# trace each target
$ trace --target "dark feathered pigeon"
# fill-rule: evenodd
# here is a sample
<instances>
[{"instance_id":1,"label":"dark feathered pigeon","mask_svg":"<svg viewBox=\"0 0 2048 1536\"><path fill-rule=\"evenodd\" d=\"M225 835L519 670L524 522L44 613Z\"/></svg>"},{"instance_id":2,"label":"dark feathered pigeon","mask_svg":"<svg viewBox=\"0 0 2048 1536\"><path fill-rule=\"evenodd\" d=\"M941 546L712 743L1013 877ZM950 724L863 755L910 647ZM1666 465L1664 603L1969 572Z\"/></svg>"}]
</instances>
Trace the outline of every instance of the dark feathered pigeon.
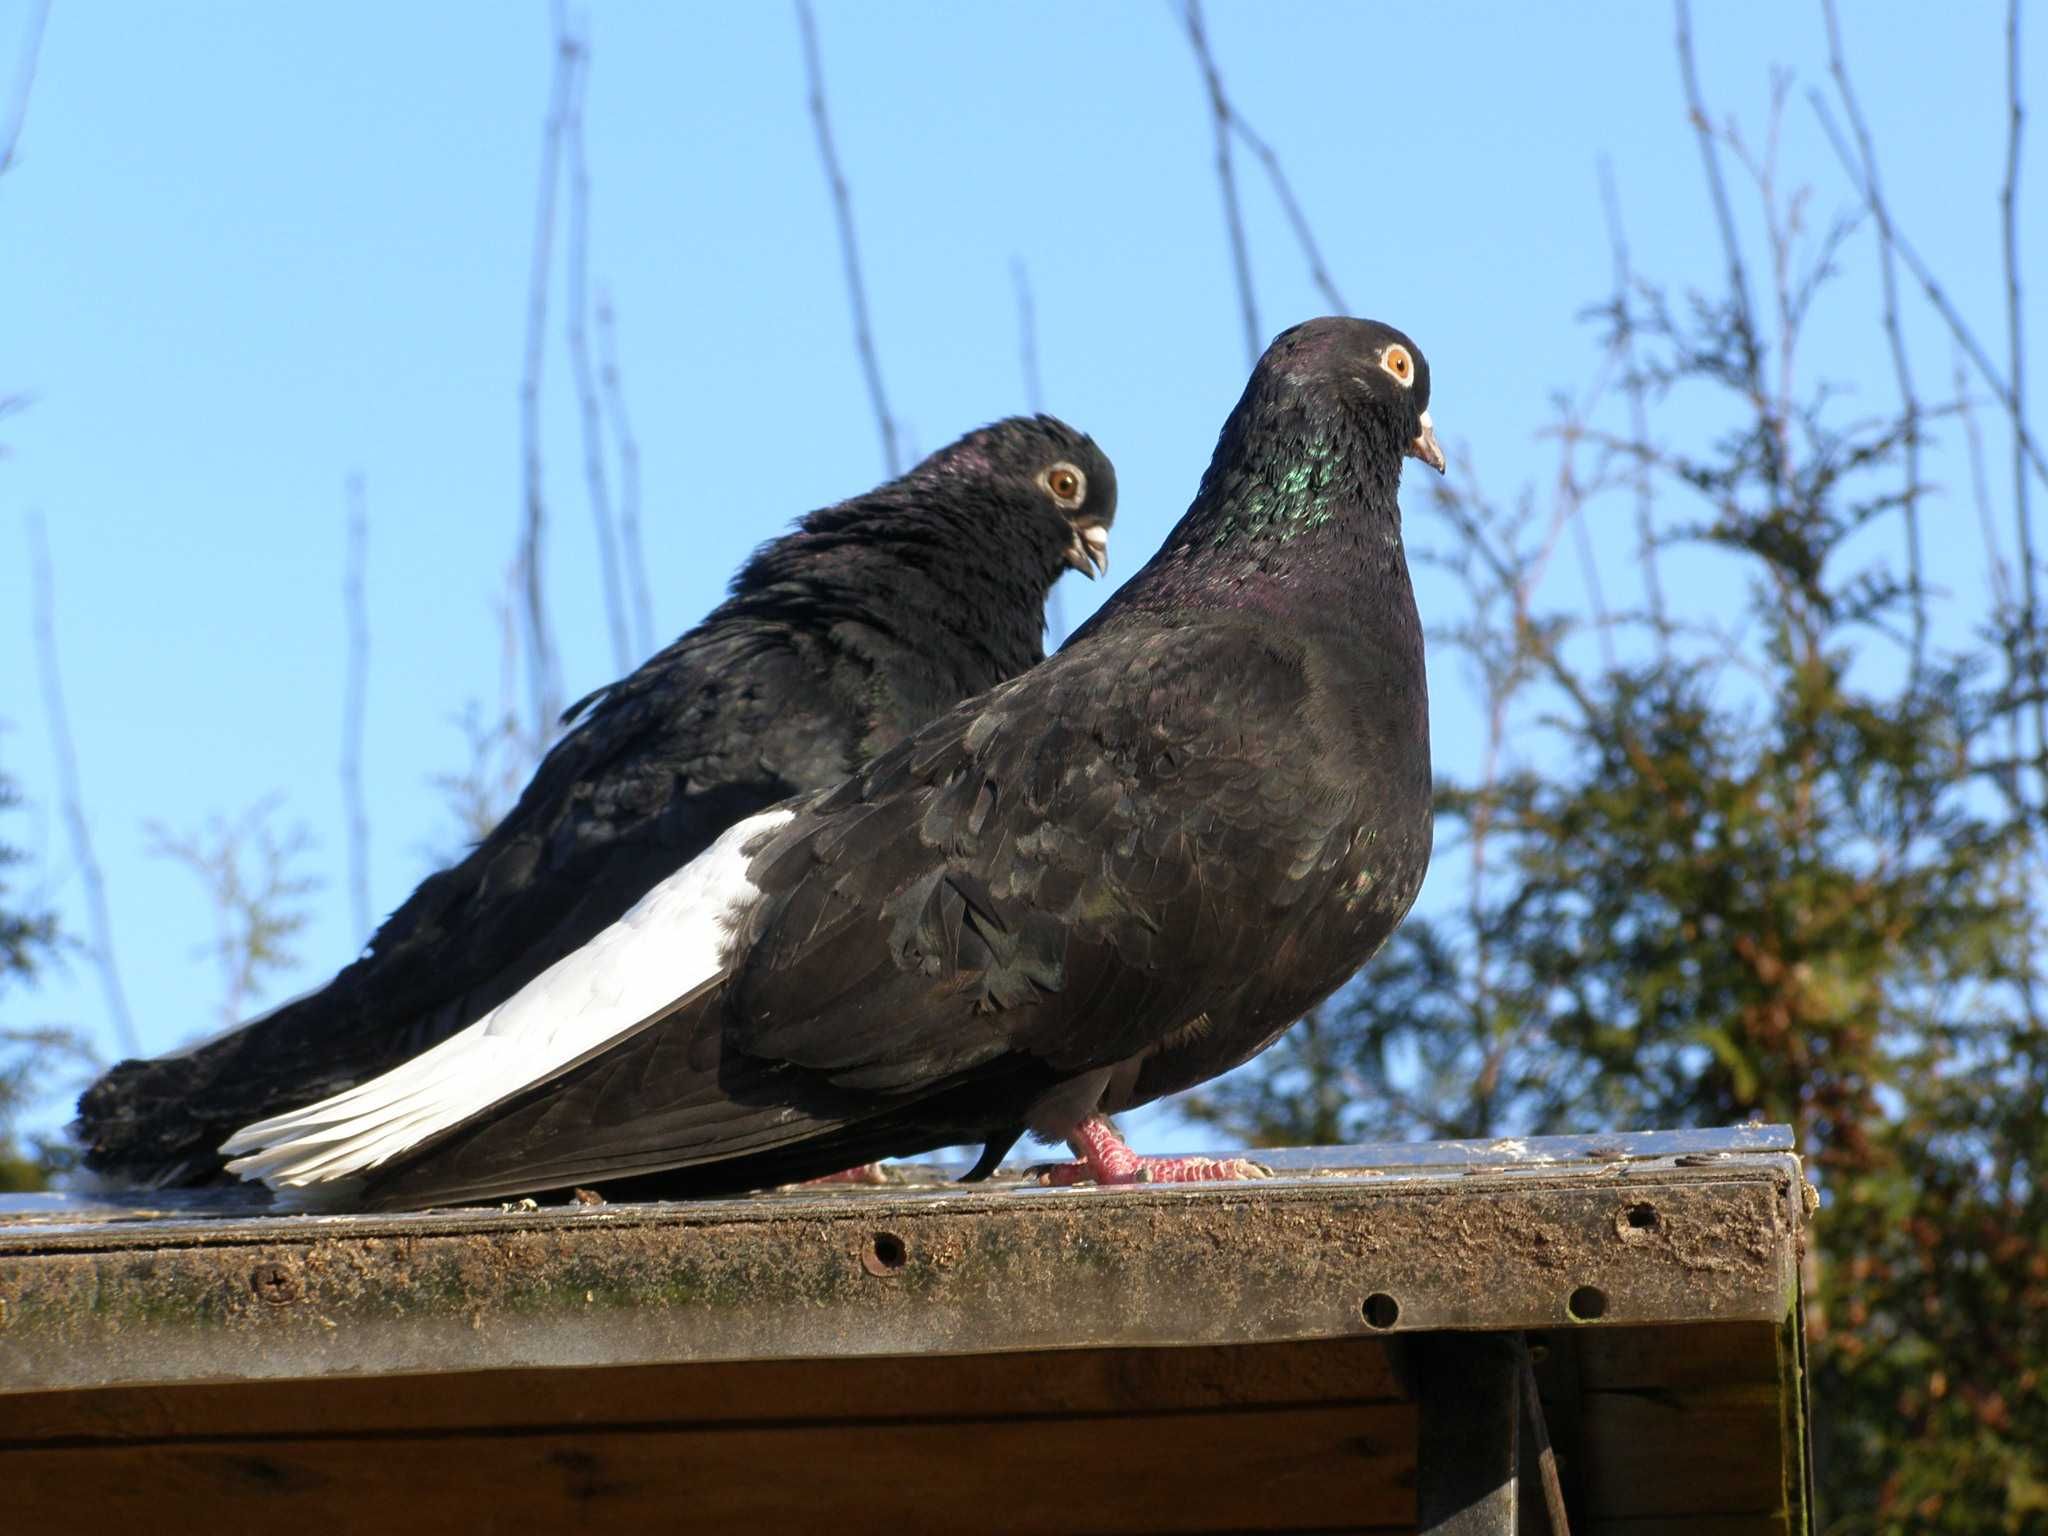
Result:
<instances>
[{"instance_id":1,"label":"dark feathered pigeon","mask_svg":"<svg viewBox=\"0 0 2048 1536\"><path fill-rule=\"evenodd\" d=\"M1026 1130L1072 1143L1101 1180L1216 1176L1233 1170L1188 1159L1136 1159L1101 1116L1203 1080L1253 1055L1354 973L1409 910L1428 864L1431 793L1423 644L1405 562L1396 494L1404 453L1443 467L1427 411L1429 372L1414 344L1386 325L1328 318L1291 329L1270 347L1230 419L1193 505L1156 557L1050 662L946 713L842 785L744 819L583 947L437 1048L357 1090L237 1132L232 1169L299 1199L410 1207L585 1185L705 1195L812 1177L875 1158L978 1140L986 1169Z\"/></svg>"},{"instance_id":2,"label":"dark feathered pigeon","mask_svg":"<svg viewBox=\"0 0 2048 1536\"><path fill-rule=\"evenodd\" d=\"M946 708L1041 661L1044 602L1065 568L1102 571L1117 496L1112 465L1089 438L1045 416L1010 419L969 434L879 490L806 516L794 531L762 547L732 581L731 594L706 620L632 674L571 709L576 725L548 754L512 812L464 861L426 880L377 933L364 955L326 986L225 1037L177 1057L122 1063L83 1096L79 1127L90 1168L145 1183L203 1182L220 1175L219 1143L241 1125L357 1084L401 1063L501 1006L552 965L596 942L659 882L690 862L733 823L795 795L837 784Z\"/></svg>"}]
</instances>

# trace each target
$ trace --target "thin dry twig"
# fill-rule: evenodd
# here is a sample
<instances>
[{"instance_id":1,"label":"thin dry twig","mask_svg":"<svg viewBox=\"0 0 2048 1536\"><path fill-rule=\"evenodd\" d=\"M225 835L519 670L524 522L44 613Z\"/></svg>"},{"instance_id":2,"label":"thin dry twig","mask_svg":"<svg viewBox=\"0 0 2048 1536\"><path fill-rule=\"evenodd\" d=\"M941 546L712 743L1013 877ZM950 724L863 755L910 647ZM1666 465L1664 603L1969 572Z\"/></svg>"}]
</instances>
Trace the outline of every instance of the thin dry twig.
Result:
<instances>
[{"instance_id":1,"label":"thin dry twig","mask_svg":"<svg viewBox=\"0 0 2048 1536\"><path fill-rule=\"evenodd\" d=\"M369 889L369 820L362 774L370 636L366 604L367 526L364 477L359 472L350 474L346 483L347 529L343 592L346 633L346 664L340 773L346 823L351 914L357 939L367 938L372 928Z\"/></svg>"},{"instance_id":2,"label":"thin dry twig","mask_svg":"<svg viewBox=\"0 0 2048 1536\"><path fill-rule=\"evenodd\" d=\"M1603 156L1599 162L1599 180L1614 266L1614 302L1615 346L1619 354L1623 388L1628 400L1632 436L1636 442L1648 442L1647 385L1638 364L1629 300L1635 284L1611 162ZM1647 464L1639 456L1634 459L1631 473L1637 541L1637 557L1642 576L1647 606L1662 650L1668 648L1668 621L1655 540L1651 480Z\"/></svg>"},{"instance_id":3,"label":"thin dry twig","mask_svg":"<svg viewBox=\"0 0 2048 1536\"><path fill-rule=\"evenodd\" d=\"M464 736L466 755L461 770L434 774L428 780L441 795L456 824L457 847L427 842L417 848L436 867L454 862L496 826L538 764L545 745L525 731L519 709L521 651L520 582L516 566L506 572L504 590L491 606L498 633L497 701L493 709L474 697L448 719Z\"/></svg>"},{"instance_id":4,"label":"thin dry twig","mask_svg":"<svg viewBox=\"0 0 2048 1536\"><path fill-rule=\"evenodd\" d=\"M1988 576L1996 609L2003 610L2013 602L2011 574L2001 546L1994 517L1982 434L1968 389L1968 377L1961 348L1957 345L1952 365L1952 381L1957 403L1957 413L1962 421L1971 475L1972 496L1985 546Z\"/></svg>"},{"instance_id":5,"label":"thin dry twig","mask_svg":"<svg viewBox=\"0 0 2048 1536\"><path fill-rule=\"evenodd\" d=\"M1183 19L1205 81L1218 134L1218 169L1236 269L1241 303L1247 315L1248 345L1256 357L1259 335L1252 300L1252 280L1227 133L1236 135L1259 161L1289 223L1307 265L1311 281L1334 313L1349 313L1349 307L1328 268L1309 222L1276 150L1252 126L1226 92L1196 0L1187 0Z\"/></svg>"},{"instance_id":6,"label":"thin dry twig","mask_svg":"<svg viewBox=\"0 0 2048 1536\"><path fill-rule=\"evenodd\" d=\"M1905 343L1898 300L1895 244L1886 205L1880 195L1870 202L1879 251L1883 325L1898 384L1905 421L1903 456L1905 481L1900 500L1906 544L1913 616L1910 684L1917 691L1924 669L1929 622L1919 513L1924 489L1920 466L1921 434L1919 420L1921 409ZM1876 191L1880 186L1876 150L1848 71L1834 0L1822 0L1831 71L1857 146L1864 186Z\"/></svg>"},{"instance_id":7,"label":"thin dry twig","mask_svg":"<svg viewBox=\"0 0 2048 1536\"><path fill-rule=\"evenodd\" d=\"M282 795L273 794L257 802L234 821L214 816L203 831L176 835L157 822L149 825L150 852L183 865L204 885L213 913L216 937L199 953L211 952L220 968L223 991L218 1015L224 1024L237 1023L263 994L266 979L290 972L299 962L290 945L310 921L305 899L321 885L316 877L295 874L293 867L312 845L304 824L293 824L280 838L270 821L282 805Z\"/></svg>"},{"instance_id":8,"label":"thin dry twig","mask_svg":"<svg viewBox=\"0 0 2048 1536\"><path fill-rule=\"evenodd\" d=\"M814 15L809 0L795 0L808 82L808 103L833 203L841 247L856 344L881 439L885 469L892 478L901 472L897 425L888 407L870 322L867 296L861 268L849 190L836 152L828 109Z\"/></svg>"},{"instance_id":9,"label":"thin dry twig","mask_svg":"<svg viewBox=\"0 0 2048 1536\"><path fill-rule=\"evenodd\" d=\"M1034 297L1026 268L1021 258L1012 258L1012 274L1018 312L1020 364L1028 409L1035 415L1043 411ZM1061 588L1056 582L1048 596L1046 623L1048 649L1056 649L1063 641L1067 632Z\"/></svg>"},{"instance_id":10,"label":"thin dry twig","mask_svg":"<svg viewBox=\"0 0 2048 1536\"><path fill-rule=\"evenodd\" d=\"M1216 172L1224 206L1226 229L1233 262L1248 361L1254 365L1262 350L1261 336L1243 219L1235 177L1231 144L1232 112L1205 31L1199 0L1184 0L1183 22L1205 83L1213 119Z\"/></svg>"},{"instance_id":11,"label":"thin dry twig","mask_svg":"<svg viewBox=\"0 0 2048 1536\"><path fill-rule=\"evenodd\" d=\"M1885 213L1895 252L2007 415L2017 439L2016 449L2043 484L2048 484L2048 461L2019 413L2017 400L2006 378L1895 219ZM1863 182L1854 153L1844 138L1824 100L1814 91L1807 96L1834 150L1857 190L1875 215L1883 201L1881 194Z\"/></svg>"},{"instance_id":12,"label":"thin dry twig","mask_svg":"<svg viewBox=\"0 0 2048 1536\"><path fill-rule=\"evenodd\" d=\"M1742 141L1737 125L1731 121L1726 132L1734 152L1752 175L1758 190L1770 261L1778 368L1773 405L1774 419L1780 441L1788 441L1794 379L1796 343L1802 312L1794 263L1810 189L1801 187L1781 196L1779 167L1784 121L1793 77L1785 68L1774 68L1770 74L1770 95L1761 157L1751 154Z\"/></svg>"},{"instance_id":13,"label":"thin dry twig","mask_svg":"<svg viewBox=\"0 0 2048 1536\"><path fill-rule=\"evenodd\" d=\"M1546 1514L1552 1536L1570 1536L1570 1528L1558 1462L1548 1430L1533 1360L1526 1338L1516 1336L1516 1347L1520 1362L1519 1376L1523 1391L1524 1410L1534 1434L1540 1483L1544 1494Z\"/></svg>"},{"instance_id":14,"label":"thin dry twig","mask_svg":"<svg viewBox=\"0 0 2048 1536\"><path fill-rule=\"evenodd\" d=\"M1485 737L1465 839L1469 862L1465 893L1465 921L1472 938L1470 1017L1477 1036L1488 1041L1466 1096L1467 1130L1493 1124L1492 1104L1510 1040L1497 1026L1500 982L1491 930L1483 920L1492 884L1491 836L1508 766L1508 715L1530 678L1530 663L1540 658L1557 665L1553 651L1539 643L1530 610L1530 600L1561 530L1562 517L1554 517L1543 552L1533 559L1512 550L1513 532L1507 532L1508 552L1491 541L1491 504L1469 462L1461 466L1461 487L1437 486L1434 505L1458 534L1466 552L1479 555L1477 567L1460 558L1456 568L1467 589L1479 622L1464 645L1476 669L1485 712ZM1508 611L1493 635L1486 634L1487 622L1503 603Z\"/></svg>"},{"instance_id":15,"label":"thin dry twig","mask_svg":"<svg viewBox=\"0 0 2048 1536\"><path fill-rule=\"evenodd\" d=\"M1963 351L1957 344L1952 365L1957 409L1963 424L1972 495L1984 544L1996 627L2003 634L2013 622L2015 599L2011 574L2000 543L1991 497L1983 438L1970 395ZM2004 796L2009 806L2023 817L2027 807L2026 782L2021 773L2024 733L2019 709L2004 710L2009 771L1981 770L1984 778ZM2019 967L2021 992L2030 1020L2039 1017L2038 991L2031 957ZM2019 648L2009 643L2003 646L2007 669L2003 687L2014 696L2024 687ZM2027 873L2022 860L2013 861L2011 895L2017 910L2028 906Z\"/></svg>"},{"instance_id":16,"label":"thin dry twig","mask_svg":"<svg viewBox=\"0 0 2048 1536\"><path fill-rule=\"evenodd\" d=\"M1336 314L1349 313L1349 308L1327 268L1309 222L1296 197L1276 152L1249 124L1231 103L1226 102L1232 128L1261 162L1278 197L1308 264L1311 280Z\"/></svg>"},{"instance_id":17,"label":"thin dry twig","mask_svg":"<svg viewBox=\"0 0 2048 1536\"><path fill-rule=\"evenodd\" d=\"M1785 108L1791 85L1789 72L1773 69L1763 148L1752 151L1733 121L1721 132L1733 155L1754 182L1764 222L1775 328L1773 349L1760 333L1750 336L1756 361L1775 350L1777 368L1774 392L1758 398L1774 452L1775 483L1786 489L1792 455L1791 434L1796 353L1804 312L1803 283L1795 274L1795 260L1809 190L1802 188L1781 196L1779 166ZM1745 293L1740 299L1746 310L1750 299Z\"/></svg>"},{"instance_id":18,"label":"thin dry twig","mask_svg":"<svg viewBox=\"0 0 2048 1536\"><path fill-rule=\"evenodd\" d=\"M2025 419L2025 361L2016 211L2024 117L2019 71L2019 0L2009 0L2006 32L2008 129L2005 169L1999 197L2007 314L2011 408L2016 425ZM2014 514L2022 597L2022 632L2026 641L2036 701L2033 707L2036 753L2048 753L2048 705L2042 704L2044 660L2040 635L2036 569L2030 511L2030 487L2025 456L2016 431L2013 450Z\"/></svg>"},{"instance_id":19,"label":"thin dry twig","mask_svg":"<svg viewBox=\"0 0 2048 1536\"><path fill-rule=\"evenodd\" d=\"M1609 609L1586 513L1587 504L1611 484L1604 472L1597 472L1590 483L1580 478L1576 453L1581 442L1603 443L1605 439L1588 425L1607 392L1613 375L1623 363L1618 349L1609 350L1579 400L1563 400L1557 425L1545 431L1559 440L1559 465L1553 491L1550 526L1542 546L1525 571L1514 595L1517 626L1526 632L1531 622L1532 601L1567 524L1571 525L1585 589L1605 667L1611 673L1620 666L1613 634L1617 621Z\"/></svg>"},{"instance_id":20,"label":"thin dry twig","mask_svg":"<svg viewBox=\"0 0 2048 1536\"><path fill-rule=\"evenodd\" d=\"M564 304L566 337L579 409L586 483L592 516L615 671L622 674L631 669L634 659L604 451L604 437L597 378L588 335L589 292L588 275L590 182L585 149L584 123L591 68L591 51L586 19L584 34L564 33L559 43L572 59L573 78L563 123L569 190L569 221L565 255L567 288Z\"/></svg>"},{"instance_id":21,"label":"thin dry twig","mask_svg":"<svg viewBox=\"0 0 2048 1536\"><path fill-rule=\"evenodd\" d=\"M643 658L654 650L654 617L640 523L640 454L627 411L618 356L615 309L609 291L600 284L596 312L601 382L620 467L619 529L624 561L632 589L635 655Z\"/></svg>"},{"instance_id":22,"label":"thin dry twig","mask_svg":"<svg viewBox=\"0 0 2048 1536\"><path fill-rule=\"evenodd\" d=\"M1328 268L1310 223L1276 150L1248 121L1229 97L1209 42L1198 0L1183 0L1182 19L1204 80L1215 128L1217 171L1250 359L1257 360L1261 342L1249 256L1230 143L1234 134L1260 163L1288 221L1307 266L1310 279L1333 313L1346 314L1350 309Z\"/></svg>"},{"instance_id":23,"label":"thin dry twig","mask_svg":"<svg viewBox=\"0 0 2048 1536\"><path fill-rule=\"evenodd\" d=\"M1766 397L1762 382L1762 362L1746 265L1720 165L1717 137L1703 101L1693 48L1688 0L1675 0L1676 42L1689 119L1697 137L1705 175L1727 266L1730 293L1736 304L1737 327L1751 389L1760 402Z\"/></svg>"},{"instance_id":24,"label":"thin dry twig","mask_svg":"<svg viewBox=\"0 0 2048 1536\"><path fill-rule=\"evenodd\" d=\"M12 168L31 96L50 7L47 0L31 10L27 34L17 61L14 81L4 107L0 107L0 179ZM0 419L25 408L29 399L24 393L0 395ZM0 458L5 456L5 448L0 446Z\"/></svg>"},{"instance_id":25,"label":"thin dry twig","mask_svg":"<svg viewBox=\"0 0 2048 1536\"><path fill-rule=\"evenodd\" d=\"M141 1049L120 978L105 880L94 847L85 811L81 775L62 687L56 636L54 576L45 527L40 514L33 513L27 518L34 596L34 634L47 720L58 768L63 815L74 860L80 869L92 935L91 953L117 1040L126 1055L139 1055Z\"/></svg>"},{"instance_id":26,"label":"thin dry twig","mask_svg":"<svg viewBox=\"0 0 2048 1536\"><path fill-rule=\"evenodd\" d=\"M532 732L537 741L546 742L561 714L559 664L546 611L543 564L546 516L542 475L540 397L544 366L549 277L551 268L556 190L560 175L565 118L574 84L575 61L559 3L555 6L554 65L550 103L544 125L538 197L527 304L527 323L520 400L524 511L517 575L522 594Z\"/></svg>"},{"instance_id":27,"label":"thin dry twig","mask_svg":"<svg viewBox=\"0 0 2048 1536\"><path fill-rule=\"evenodd\" d=\"M1569 507L1577 554L1598 641L1606 670L1611 673L1618 670L1619 662L1614 639L1614 621L1606 603L1602 581L1585 511L1586 496L1577 476L1575 448L1582 435L1574 429L1563 434L1557 492L1563 506Z\"/></svg>"},{"instance_id":28,"label":"thin dry twig","mask_svg":"<svg viewBox=\"0 0 2048 1536\"><path fill-rule=\"evenodd\" d=\"M25 119L39 60L40 49L50 10L50 0L43 0L31 11L27 31L4 114L0 114L0 176L11 170Z\"/></svg>"}]
</instances>

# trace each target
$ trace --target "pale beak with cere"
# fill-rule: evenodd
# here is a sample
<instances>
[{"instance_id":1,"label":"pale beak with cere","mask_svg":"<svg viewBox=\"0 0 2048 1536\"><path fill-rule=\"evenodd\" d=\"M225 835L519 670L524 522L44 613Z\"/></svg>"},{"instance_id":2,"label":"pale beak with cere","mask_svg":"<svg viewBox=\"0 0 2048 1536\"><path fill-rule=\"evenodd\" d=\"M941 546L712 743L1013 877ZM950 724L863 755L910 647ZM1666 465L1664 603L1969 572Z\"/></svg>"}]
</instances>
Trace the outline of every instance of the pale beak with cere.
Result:
<instances>
[{"instance_id":1,"label":"pale beak with cere","mask_svg":"<svg viewBox=\"0 0 2048 1536\"><path fill-rule=\"evenodd\" d=\"M1407 456L1416 458L1429 465L1442 475L1447 471L1445 457L1435 438L1432 421L1426 410L1419 418L1419 431L1404 451Z\"/></svg>"},{"instance_id":2,"label":"pale beak with cere","mask_svg":"<svg viewBox=\"0 0 2048 1536\"><path fill-rule=\"evenodd\" d=\"M1064 563L1088 576L1091 580L1106 572L1109 564L1108 549L1109 532L1105 525L1076 526L1073 531L1073 539L1064 557Z\"/></svg>"}]
</instances>

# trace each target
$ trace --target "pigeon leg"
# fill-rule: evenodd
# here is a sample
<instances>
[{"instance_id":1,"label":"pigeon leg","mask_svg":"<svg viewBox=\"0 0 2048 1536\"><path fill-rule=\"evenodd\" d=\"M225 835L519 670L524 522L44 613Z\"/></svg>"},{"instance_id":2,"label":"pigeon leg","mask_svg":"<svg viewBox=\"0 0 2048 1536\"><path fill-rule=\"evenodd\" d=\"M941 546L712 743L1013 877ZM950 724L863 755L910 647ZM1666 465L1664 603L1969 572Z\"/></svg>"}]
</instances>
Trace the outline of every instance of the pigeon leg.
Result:
<instances>
[{"instance_id":1,"label":"pigeon leg","mask_svg":"<svg viewBox=\"0 0 2048 1536\"><path fill-rule=\"evenodd\" d=\"M1200 1156L1142 1156L1134 1152L1106 1116L1098 1114L1085 1118L1067 1140L1080 1161L1052 1166L1040 1172L1043 1184L1070 1185L1090 1180L1103 1186L1148 1183L1181 1183L1251 1179L1271 1176L1271 1170L1246 1158L1219 1159Z\"/></svg>"}]
</instances>

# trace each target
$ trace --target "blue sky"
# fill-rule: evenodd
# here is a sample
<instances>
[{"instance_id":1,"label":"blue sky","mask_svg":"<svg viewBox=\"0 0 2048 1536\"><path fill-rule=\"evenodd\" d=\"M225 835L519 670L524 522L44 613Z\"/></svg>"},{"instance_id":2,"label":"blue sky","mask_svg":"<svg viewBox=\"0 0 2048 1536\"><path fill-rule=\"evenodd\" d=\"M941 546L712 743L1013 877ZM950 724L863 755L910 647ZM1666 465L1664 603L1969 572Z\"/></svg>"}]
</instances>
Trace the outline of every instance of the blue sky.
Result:
<instances>
[{"instance_id":1,"label":"blue sky","mask_svg":"<svg viewBox=\"0 0 2048 1536\"><path fill-rule=\"evenodd\" d=\"M311 985L352 953L339 784L344 478L367 481L372 658L366 743L373 906L394 906L457 836L434 778L467 756L454 715L500 690L499 603L521 513L516 396L550 38L543 5L165 7L57 3L14 170L0 181L0 390L34 398L0 433L0 761L30 799L0 830L34 858L27 877L83 933L81 885L57 815L57 771L36 682L25 519L46 519L56 572L60 661L125 984L145 1047L160 1050L219 1023L210 916L190 873L149 853L149 822L187 831L274 794L313 840L305 868L323 878L291 986ZM818 23L891 403L920 450L1024 405L1011 270L1021 260L1035 289L1045 407L1096 435L1120 471L1113 576L1134 571L1183 509L1247 372L1198 73L1165 4L826 4ZM1283 159L1351 306L1409 330L1431 358L1439 433L1498 488L1551 475L1550 397L1582 385L1599 359L1581 310L1604 295L1610 263L1594 167L1611 158L1639 268L1674 283L1712 283L1719 264L1676 77L1670 10L1650 3L1440 7L1216 4L1208 25L1233 97ZM830 208L808 117L794 12L771 5L595 7L588 115L593 275L615 298L626 389L643 459L647 559L659 634L694 623L747 550L803 511L874 484L883 467L851 339ZM2002 336L1995 205L2003 129L2002 6L1847 5L1848 41L1898 214L1980 332ZM613 676L556 292L545 405L551 596L570 698ZM1774 63L1825 86L1824 38L1817 8L1734 2L1699 7L1700 67L1714 108L1760 127ZM1240 161L1265 333L1324 310L1257 167ZM0 1002L10 1023L75 1020L116 1053L90 969L78 964ZM1889 400L1866 242L1856 243L1835 350ZM1851 197L1797 93L1783 153L1824 217ZM1469 694L1447 661L1432 676L1438 762L1455 772L1477 751ZM1979 583L1975 538L1935 532L1938 578ZM31 8L0 0L0 72L8 69ZM2035 150L2022 241L2037 235L2048 150ZM1068 578L1060 596L1072 624L1110 590ZM1943 374L1949 345L1916 309L1911 338ZM2042 81L2048 29L2033 29L2024 73ZM2028 324L2048 327L2038 282Z\"/></svg>"}]
</instances>

